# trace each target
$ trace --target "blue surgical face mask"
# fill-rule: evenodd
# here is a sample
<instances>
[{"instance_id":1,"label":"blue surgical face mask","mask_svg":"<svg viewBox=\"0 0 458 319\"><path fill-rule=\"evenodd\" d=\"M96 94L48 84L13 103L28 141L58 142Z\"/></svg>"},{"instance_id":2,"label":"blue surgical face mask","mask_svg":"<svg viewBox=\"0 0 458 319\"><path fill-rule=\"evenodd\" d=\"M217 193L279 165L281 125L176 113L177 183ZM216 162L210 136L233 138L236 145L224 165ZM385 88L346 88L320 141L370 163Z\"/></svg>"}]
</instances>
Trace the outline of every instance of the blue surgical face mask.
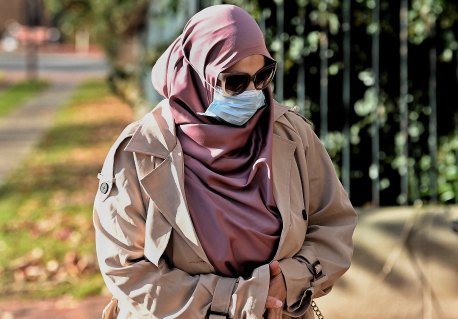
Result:
<instances>
[{"instance_id":1,"label":"blue surgical face mask","mask_svg":"<svg viewBox=\"0 0 458 319\"><path fill-rule=\"evenodd\" d=\"M241 126L248 122L258 109L265 105L265 97L262 90L247 90L238 95L232 96L224 95L221 87L216 87L214 90L214 97L212 102L204 113L197 113L197 114L224 120L224 121L237 126Z\"/></svg>"}]
</instances>

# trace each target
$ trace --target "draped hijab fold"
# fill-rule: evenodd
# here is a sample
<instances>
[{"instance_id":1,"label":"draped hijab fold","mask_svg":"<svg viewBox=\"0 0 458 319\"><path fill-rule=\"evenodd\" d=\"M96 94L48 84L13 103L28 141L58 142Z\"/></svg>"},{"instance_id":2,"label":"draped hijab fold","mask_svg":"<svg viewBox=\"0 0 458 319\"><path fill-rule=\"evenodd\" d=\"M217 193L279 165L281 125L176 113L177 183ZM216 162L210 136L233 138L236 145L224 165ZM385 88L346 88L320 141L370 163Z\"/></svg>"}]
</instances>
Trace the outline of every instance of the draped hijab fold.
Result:
<instances>
[{"instance_id":1,"label":"draped hijab fold","mask_svg":"<svg viewBox=\"0 0 458 319\"><path fill-rule=\"evenodd\" d=\"M231 5L217 5L202 10L189 20L181 34L159 58L152 71L153 86L167 100L176 124L176 134L184 152L185 192L189 211L198 237L210 261L218 274L229 276L248 276L255 267L268 263L272 259L278 244L281 222L273 196L272 185L272 152L273 98L270 88L264 90L267 105L261 109L243 126L239 127L221 123L196 113L205 111L212 100L218 74L247 56L259 54L272 59L265 45L263 34L253 18L241 8Z\"/></svg>"}]
</instances>

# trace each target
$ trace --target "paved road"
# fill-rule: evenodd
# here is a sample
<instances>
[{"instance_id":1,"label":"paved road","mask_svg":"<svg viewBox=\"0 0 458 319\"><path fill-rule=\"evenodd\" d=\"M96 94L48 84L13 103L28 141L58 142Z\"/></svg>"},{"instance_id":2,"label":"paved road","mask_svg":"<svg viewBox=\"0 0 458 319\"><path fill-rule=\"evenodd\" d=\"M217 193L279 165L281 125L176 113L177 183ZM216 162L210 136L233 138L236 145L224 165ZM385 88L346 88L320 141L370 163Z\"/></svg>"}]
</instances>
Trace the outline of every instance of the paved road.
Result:
<instances>
[{"instance_id":1,"label":"paved road","mask_svg":"<svg viewBox=\"0 0 458 319\"><path fill-rule=\"evenodd\" d=\"M40 72L47 72L54 71L63 72L61 71L70 72L85 72L89 71L94 72L104 72L107 68L107 64L105 60L102 56L92 56L73 54L45 53L38 54L38 66ZM14 53L9 53L3 52L0 56L0 69L7 71L22 71L25 67L26 56L24 52Z\"/></svg>"},{"instance_id":2,"label":"paved road","mask_svg":"<svg viewBox=\"0 0 458 319\"><path fill-rule=\"evenodd\" d=\"M103 55L99 54L84 55L80 54L60 53L39 53L37 67L38 77L56 82L78 82L87 78L105 76L108 71L108 64ZM6 76L7 80L16 80L25 79L27 75L26 70L26 54L22 52L9 53L0 51L0 71Z\"/></svg>"}]
</instances>

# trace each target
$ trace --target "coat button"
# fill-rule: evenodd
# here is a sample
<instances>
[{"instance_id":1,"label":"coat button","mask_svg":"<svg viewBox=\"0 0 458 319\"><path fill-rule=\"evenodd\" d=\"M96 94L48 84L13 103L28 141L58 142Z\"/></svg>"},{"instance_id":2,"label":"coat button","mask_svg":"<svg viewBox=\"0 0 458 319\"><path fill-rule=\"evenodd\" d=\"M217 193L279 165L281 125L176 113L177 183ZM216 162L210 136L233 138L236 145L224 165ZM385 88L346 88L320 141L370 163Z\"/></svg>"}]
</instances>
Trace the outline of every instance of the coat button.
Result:
<instances>
[{"instance_id":1,"label":"coat button","mask_svg":"<svg viewBox=\"0 0 458 319\"><path fill-rule=\"evenodd\" d=\"M100 191L104 194L106 194L107 193L109 188L108 183L102 183L100 186Z\"/></svg>"},{"instance_id":2,"label":"coat button","mask_svg":"<svg viewBox=\"0 0 458 319\"><path fill-rule=\"evenodd\" d=\"M302 212L303 219L306 220L308 219L308 217L307 213L305 209L303 209Z\"/></svg>"}]
</instances>

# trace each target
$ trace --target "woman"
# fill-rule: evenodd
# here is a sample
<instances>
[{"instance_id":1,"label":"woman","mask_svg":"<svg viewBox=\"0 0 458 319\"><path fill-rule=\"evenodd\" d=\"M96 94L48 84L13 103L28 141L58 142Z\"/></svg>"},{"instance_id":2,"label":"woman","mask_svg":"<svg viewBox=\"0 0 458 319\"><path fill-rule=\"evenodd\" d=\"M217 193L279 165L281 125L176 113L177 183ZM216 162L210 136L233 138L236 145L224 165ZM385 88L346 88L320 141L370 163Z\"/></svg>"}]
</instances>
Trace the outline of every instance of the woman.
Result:
<instances>
[{"instance_id":1,"label":"woman","mask_svg":"<svg viewBox=\"0 0 458 319\"><path fill-rule=\"evenodd\" d=\"M191 18L180 35L161 56L152 71L153 85L165 98L156 108L142 119L128 126L112 147L99 174L100 183L94 206L97 252L100 268L107 286L114 298L105 310L106 318L276 318L289 317L314 318L309 306L312 299L326 294L336 280L349 268L352 251L352 235L356 222L356 215L335 173L329 157L308 123L295 113L275 102L269 85L275 73L276 63L267 51L262 34L254 19L242 9L229 5L218 5L203 10Z\"/></svg>"}]
</instances>

